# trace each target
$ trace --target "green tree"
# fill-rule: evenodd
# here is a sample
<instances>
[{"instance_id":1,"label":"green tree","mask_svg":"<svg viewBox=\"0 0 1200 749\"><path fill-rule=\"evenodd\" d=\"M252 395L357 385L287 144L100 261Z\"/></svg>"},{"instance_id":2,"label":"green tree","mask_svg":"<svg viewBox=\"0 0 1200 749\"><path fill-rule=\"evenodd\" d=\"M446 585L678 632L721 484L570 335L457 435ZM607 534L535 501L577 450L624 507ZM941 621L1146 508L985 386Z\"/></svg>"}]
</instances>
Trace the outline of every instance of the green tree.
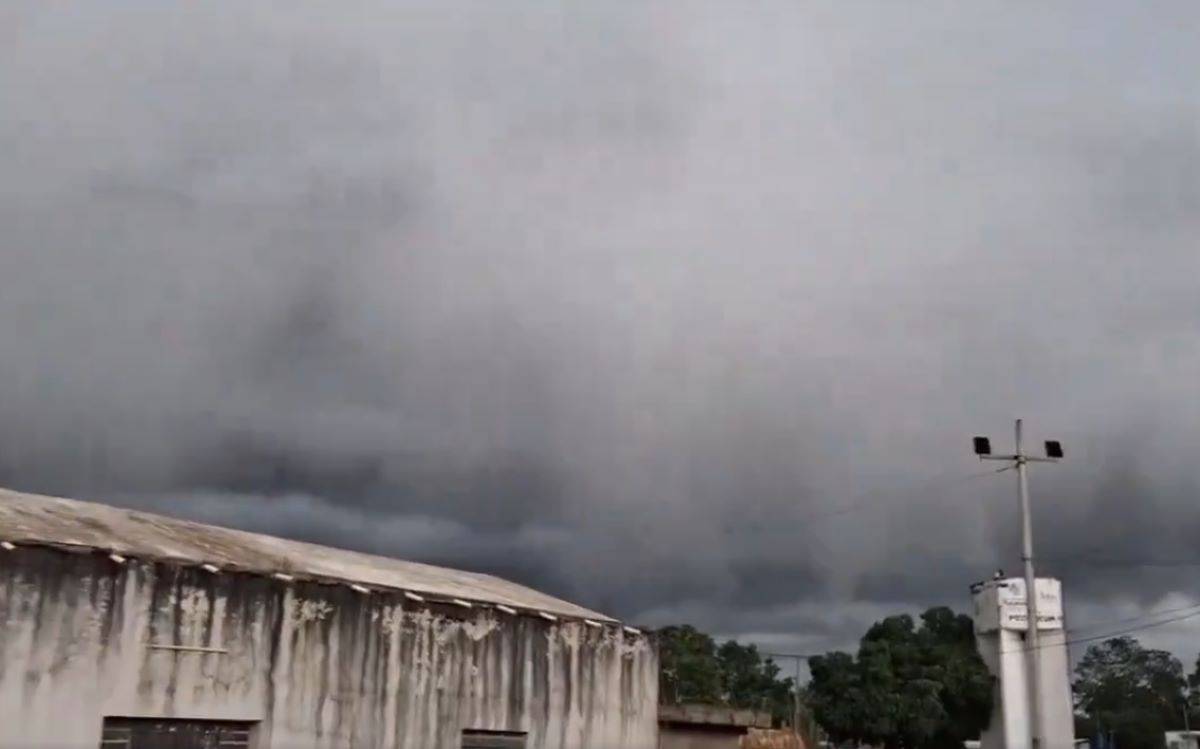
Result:
<instances>
[{"instance_id":1,"label":"green tree","mask_svg":"<svg viewBox=\"0 0 1200 749\"><path fill-rule=\"evenodd\" d=\"M787 718L792 712L792 678L780 678L780 669L773 661L762 656L755 645L743 645L730 639L718 648L717 656L722 682L722 694L725 703L735 707L769 711L777 719Z\"/></svg>"},{"instance_id":2,"label":"green tree","mask_svg":"<svg viewBox=\"0 0 1200 749\"><path fill-rule=\"evenodd\" d=\"M860 740L866 734L868 717L866 706L867 700L861 672L851 654L838 651L815 657L809 661L811 680L807 690L807 704L817 717L823 729L837 742Z\"/></svg>"},{"instance_id":3,"label":"green tree","mask_svg":"<svg viewBox=\"0 0 1200 749\"><path fill-rule=\"evenodd\" d=\"M664 627L657 632L660 657L660 699L671 704L694 703L716 704L721 702L722 688L721 668L716 656L716 644L711 637L689 625Z\"/></svg>"},{"instance_id":4,"label":"green tree","mask_svg":"<svg viewBox=\"0 0 1200 749\"><path fill-rule=\"evenodd\" d=\"M857 658L845 653L831 653L810 661L809 701L821 726L836 740L865 741L891 747L923 747L929 749L961 747L964 740L978 737L991 715L993 680L975 649L973 627L969 617L958 615L946 608L933 608L922 614L920 627L909 614L889 617L873 625L861 640Z\"/></svg>"},{"instance_id":5,"label":"green tree","mask_svg":"<svg viewBox=\"0 0 1200 749\"><path fill-rule=\"evenodd\" d=\"M716 704L769 711L777 721L791 716L792 679L781 679L779 666L761 654L755 645L744 645L732 640L718 646L713 638L689 625L664 627L657 632L660 657L660 699L667 704L697 703Z\"/></svg>"},{"instance_id":6,"label":"green tree","mask_svg":"<svg viewBox=\"0 0 1200 749\"><path fill-rule=\"evenodd\" d=\"M1198 656L1192 674L1188 676L1185 696L1188 722L1187 720L1188 727L1197 726L1197 719L1200 709L1200 656Z\"/></svg>"},{"instance_id":7,"label":"green tree","mask_svg":"<svg viewBox=\"0 0 1200 749\"><path fill-rule=\"evenodd\" d=\"M1158 749L1164 745L1164 732L1182 726L1184 705L1187 696L1182 664L1167 651L1145 649L1134 637L1122 636L1090 646L1077 666L1074 690L1077 708L1085 718L1084 724L1113 737L1122 749Z\"/></svg>"}]
</instances>

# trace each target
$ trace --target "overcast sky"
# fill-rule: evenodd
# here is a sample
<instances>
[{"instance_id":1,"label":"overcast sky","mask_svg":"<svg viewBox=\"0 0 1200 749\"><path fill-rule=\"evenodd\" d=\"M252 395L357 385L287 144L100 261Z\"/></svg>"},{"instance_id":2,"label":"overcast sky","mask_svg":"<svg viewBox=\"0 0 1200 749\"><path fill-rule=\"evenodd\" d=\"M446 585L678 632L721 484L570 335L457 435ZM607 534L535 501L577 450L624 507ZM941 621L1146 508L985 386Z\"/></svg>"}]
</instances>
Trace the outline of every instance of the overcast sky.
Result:
<instances>
[{"instance_id":1,"label":"overcast sky","mask_svg":"<svg viewBox=\"0 0 1200 749\"><path fill-rule=\"evenodd\" d=\"M8 0L0 19L0 485L102 500L282 535L503 575L639 624L683 622L795 652L850 646L876 617L938 603L969 607L968 583L1018 565L1014 476L981 476L968 439L977 432L1008 448L1014 417L1025 416L1032 439L1062 438L1069 459L1032 471L1038 551L1065 583L1072 625L1081 628L1200 601L1200 486L1195 469L1200 430L1200 7L1194 2L723 2L367 1L54 3ZM1144 632L1143 639L1195 659L1200 617Z\"/></svg>"}]
</instances>

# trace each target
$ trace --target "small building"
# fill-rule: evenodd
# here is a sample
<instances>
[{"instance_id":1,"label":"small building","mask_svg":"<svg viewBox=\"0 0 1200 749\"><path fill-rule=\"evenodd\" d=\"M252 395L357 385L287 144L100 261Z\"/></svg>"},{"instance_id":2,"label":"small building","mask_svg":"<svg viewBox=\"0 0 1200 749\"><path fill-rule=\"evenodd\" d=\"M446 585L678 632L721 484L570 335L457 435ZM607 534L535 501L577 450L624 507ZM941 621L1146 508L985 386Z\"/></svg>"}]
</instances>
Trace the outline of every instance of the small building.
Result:
<instances>
[{"instance_id":1,"label":"small building","mask_svg":"<svg viewBox=\"0 0 1200 749\"><path fill-rule=\"evenodd\" d=\"M1165 733L1164 741L1166 749L1200 749L1200 731L1170 731Z\"/></svg>"},{"instance_id":2,"label":"small building","mask_svg":"<svg viewBox=\"0 0 1200 749\"><path fill-rule=\"evenodd\" d=\"M770 749L800 749L799 741L792 732L771 731L771 716L764 712L701 704L665 705L659 707L659 749Z\"/></svg>"},{"instance_id":3,"label":"small building","mask_svg":"<svg viewBox=\"0 0 1200 749\"><path fill-rule=\"evenodd\" d=\"M90 503L0 490L0 746L64 749L250 748L425 749L495 748L652 749L657 745L658 664L655 649L643 634L601 614L495 577L313 545Z\"/></svg>"}]
</instances>

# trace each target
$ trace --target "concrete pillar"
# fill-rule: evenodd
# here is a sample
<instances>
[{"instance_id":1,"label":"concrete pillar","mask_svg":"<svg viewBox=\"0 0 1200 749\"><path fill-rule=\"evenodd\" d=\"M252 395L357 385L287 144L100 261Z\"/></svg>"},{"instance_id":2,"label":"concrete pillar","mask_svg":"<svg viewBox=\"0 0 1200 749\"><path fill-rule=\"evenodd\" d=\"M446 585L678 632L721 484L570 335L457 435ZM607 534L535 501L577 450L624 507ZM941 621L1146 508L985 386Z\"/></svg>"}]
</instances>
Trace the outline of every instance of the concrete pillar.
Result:
<instances>
[{"instance_id":1,"label":"concrete pillar","mask_svg":"<svg viewBox=\"0 0 1200 749\"><path fill-rule=\"evenodd\" d=\"M974 618L978 649L986 665L997 680L992 721L982 737L981 749L1029 749L1029 688L1028 655L1025 645L1027 622L1024 581L1016 577L983 582L973 588ZM1060 581L1049 578L1038 578L1037 583L1040 644L1039 674L1043 721L1046 730L1040 749L1072 749L1074 745L1073 713Z\"/></svg>"}]
</instances>

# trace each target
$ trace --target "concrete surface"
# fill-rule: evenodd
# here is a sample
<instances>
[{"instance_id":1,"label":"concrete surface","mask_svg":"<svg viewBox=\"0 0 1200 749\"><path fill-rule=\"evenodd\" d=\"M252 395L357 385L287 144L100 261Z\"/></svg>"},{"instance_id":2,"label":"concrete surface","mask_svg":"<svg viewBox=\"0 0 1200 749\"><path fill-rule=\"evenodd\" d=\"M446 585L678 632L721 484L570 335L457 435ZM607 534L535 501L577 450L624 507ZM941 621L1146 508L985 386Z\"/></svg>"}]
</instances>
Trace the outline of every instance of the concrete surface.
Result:
<instances>
[{"instance_id":1,"label":"concrete surface","mask_svg":"<svg viewBox=\"0 0 1200 749\"><path fill-rule=\"evenodd\" d=\"M1029 726L1030 716L1028 659L1024 633L1028 626L1024 611L1024 581L1017 579L987 581L974 592L977 648L989 670L997 679L991 723L981 737L981 749L1029 749ZM1056 579L1038 578L1039 595L1039 605L1050 597L1046 617L1039 612L1040 658L1040 680L1043 720L1046 731L1040 749L1074 749L1074 721L1066 638L1062 625L1061 606L1061 585ZM991 610L998 607L1021 610L996 613ZM1014 591L1004 595L1003 590Z\"/></svg>"},{"instance_id":2,"label":"concrete surface","mask_svg":"<svg viewBox=\"0 0 1200 749\"><path fill-rule=\"evenodd\" d=\"M527 731L529 749L650 749L656 745L658 666L656 652L646 638L615 627L595 628L580 622L413 602L397 591L358 593L346 585L281 580L256 574L224 571L215 574L196 567L132 558L116 562L105 553L22 546L0 552L0 747L97 749L104 716L188 718L255 721L256 747L440 749L458 749L463 729ZM150 543L136 533L121 544L122 551L169 543L166 528L157 528ZM233 551L223 547L203 551L205 559L229 559ZM202 542L185 535L178 550L192 553ZM145 520L133 516L122 527L134 533ZM55 504L54 518L75 505ZM61 527L74 528L69 518L60 517Z\"/></svg>"}]
</instances>

